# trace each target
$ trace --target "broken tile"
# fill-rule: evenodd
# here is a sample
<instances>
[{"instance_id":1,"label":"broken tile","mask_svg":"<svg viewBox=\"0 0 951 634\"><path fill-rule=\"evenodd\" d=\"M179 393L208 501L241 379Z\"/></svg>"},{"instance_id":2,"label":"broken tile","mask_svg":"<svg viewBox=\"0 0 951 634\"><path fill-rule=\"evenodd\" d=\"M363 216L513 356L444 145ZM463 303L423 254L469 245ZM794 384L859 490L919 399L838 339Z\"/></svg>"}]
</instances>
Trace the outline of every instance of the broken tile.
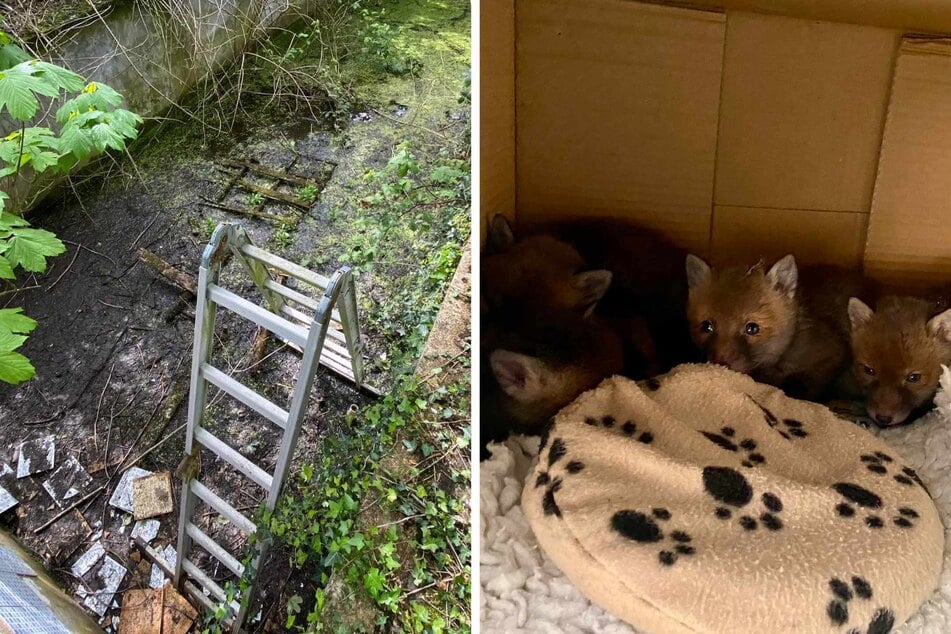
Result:
<instances>
[{"instance_id":1,"label":"broken tile","mask_svg":"<svg viewBox=\"0 0 951 634\"><path fill-rule=\"evenodd\" d=\"M79 511L75 509L70 513L65 515L54 523L45 533L44 559L47 565L54 567L63 567L68 560L87 542L92 531ZM42 518L37 517L37 524ZM21 504L21 507L30 505Z\"/></svg>"},{"instance_id":2,"label":"broken tile","mask_svg":"<svg viewBox=\"0 0 951 634\"><path fill-rule=\"evenodd\" d=\"M8 463L4 462L0 464L0 477L5 477L14 473L14 471Z\"/></svg>"},{"instance_id":3,"label":"broken tile","mask_svg":"<svg viewBox=\"0 0 951 634\"><path fill-rule=\"evenodd\" d=\"M158 520L150 519L146 520L136 521L129 538L133 540L137 537L141 537L145 543L149 543L156 538L160 527L160 522Z\"/></svg>"},{"instance_id":4,"label":"broken tile","mask_svg":"<svg viewBox=\"0 0 951 634\"><path fill-rule=\"evenodd\" d=\"M152 564L149 584L151 588L160 588L166 583L167 579L162 570L157 565ZM175 549L172 545L167 545L162 553L165 560L173 570L177 564L177 554Z\"/></svg>"},{"instance_id":5,"label":"broken tile","mask_svg":"<svg viewBox=\"0 0 951 634\"><path fill-rule=\"evenodd\" d=\"M97 541L76 560L71 567L71 571L78 577L83 577L99 560L105 554L105 550L101 542Z\"/></svg>"},{"instance_id":6,"label":"broken tile","mask_svg":"<svg viewBox=\"0 0 951 634\"><path fill-rule=\"evenodd\" d=\"M17 466L17 478L21 478L48 470L53 468L55 455L55 436L50 435L45 437L23 442L19 447L19 458Z\"/></svg>"},{"instance_id":7,"label":"broken tile","mask_svg":"<svg viewBox=\"0 0 951 634\"><path fill-rule=\"evenodd\" d=\"M110 505L129 513L133 512L132 499L132 482L137 479L145 476L152 475L152 472L137 467L133 467L124 472L109 501Z\"/></svg>"},{"instance_id":8,"label":"broken tile","mask_svg":"<svg viewBox=\"0 0 951 634\"><path fill-rule=\"evenodd\" d=\"M198 611L171 585L164 586L163 603L162 634L187 634L198 617Z\"/></svg>"},{"instance_id":9,"label":"broken tile","mask_svg":"<svg viewBox=\"0 0 951 634\"><path fill-rule=\"evenodd\" d=\"M102 617L108 609L127 571L124 566L108 555L104 559L102 565L88 584L89 590L85 597L83 604Z\"/></svg>"},{"instance_id":10,"label":"broken tile","mask_svg":"<svg viewBox=\"0 0 951 634\"><path fill-rule=\"evenodd\" d=\"M4 513L14 507L19 503L17 499L3 487L0 485L0 514Z\"/></svg>"},{"instance_id":11,"label":"broken tile","mask_svg":"<svg viewBox=\"0 0 951 634\"><path fill-rule=\"evenodd\" d=\"M139 520L167 514L173 512L173 501L171 485L171 474L167 471L158 473L137 479L132 482L132 500L134 517Z\"/></svg>"},{"instance_id":12,"label":"broken tile","mask_svg":"<svg viewBox=\"0 0 951 634\"><path fill-rule=\"evenodd\" d=\"M118 626L118 634L162 634L163 598L164 591L160 590L129 590L122 595L122 605L121 616Z\"/></svg>"},{"instance_id":13,"label":"broken tile","mask_svg":"<svg viewBox=\"0 0 951 634\"><path fill-rule=\"evenodd\" d=\"M50 474L48 479L43 482L43 487L57 505L61 508L68 506L71 500L86 492L93 479L74 456L70 455Z\"/></svg>"}]
</instances>

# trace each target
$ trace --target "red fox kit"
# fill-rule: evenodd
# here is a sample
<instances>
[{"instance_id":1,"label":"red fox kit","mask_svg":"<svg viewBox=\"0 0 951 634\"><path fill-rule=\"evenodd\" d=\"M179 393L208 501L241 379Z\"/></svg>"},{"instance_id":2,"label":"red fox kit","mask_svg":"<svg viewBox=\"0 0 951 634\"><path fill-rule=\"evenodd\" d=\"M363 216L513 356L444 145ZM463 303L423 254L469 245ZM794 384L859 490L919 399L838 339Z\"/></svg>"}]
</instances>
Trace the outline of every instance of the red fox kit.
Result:
<instances>
[{"instance_id":1,"label":"red fox kit","mask_svg":"<svg viewBox=\"0 0 951 634\"><path fill-rule=\"evenodd\" d=\"M858 276L828 268L802 269L802 280L793 255L788 255L766 270L762 263L749 267L735 267L717 271L697 256L689 255L686 262L689 292L687 314L693 340L703 350L707 360L750 375L757 380L783 388L790 396L815 399L823 395L844 368L847 357L847 301L850 294L860 294L861 286Z\"/></svg>"},{"instance_id":2,"label":"red fox kit","mask_svg":"<svg viewBox=\"0 0 951 634\"><path fill-rule=\"evenodd\" d=\"M579 395L620 370L623 362L620 339L595 316L587 317L563 311L540 320L531 314L523 314L520 319L510 320L498 336L495 350L482 349L482 419L483 457L485 457L485 442L503 440L510 432L539 433L548 419Z\"/></svg>"},{"instance_id":3,"label":"red fox kit","mask_svg":"<svg viewBox=\"0 0 951 634\"><path fill-rule=\"evenodd\" d=\"M851 347L853 359L853 375L867 397L867 410L870 417L881 427L899 425L930 408L938 386L942 364L951 364L951 309L937 314L935 302L917 298L888 296L878 301L874 310L857 298L850 298L848 312L851 324Z\"/></svg>"},{"instance_id":4,"label":"red fox kit","mask_svg":"<svg viewBox=\"0 0 951 634\"><path fill-rule=\"evenodd\" d=\"M549 311L567 310L586 315L595 313L620 335L625 348L626 371L637 379L688 359L690 351L683 315L686 292L680 272L685 253L654 232L630 223L608 220L571 221L552 225L549 233L531 235L516 240L505 218L497 215L491 222L486 256L482 265L483 299L483 344L490 345L499 322L511 314L529 309L535 310L543 320Z\"/></svg>"}]
</instances>

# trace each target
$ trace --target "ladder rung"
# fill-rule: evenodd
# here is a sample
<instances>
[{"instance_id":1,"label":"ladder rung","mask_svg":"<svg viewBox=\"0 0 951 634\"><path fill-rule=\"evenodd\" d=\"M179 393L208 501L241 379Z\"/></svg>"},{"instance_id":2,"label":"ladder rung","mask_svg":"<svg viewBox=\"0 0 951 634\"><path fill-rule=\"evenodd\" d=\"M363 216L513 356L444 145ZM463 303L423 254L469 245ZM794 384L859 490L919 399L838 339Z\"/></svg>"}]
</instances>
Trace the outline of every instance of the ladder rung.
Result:
<instances>
[{"instance_id":1,"label":"ladder rung","mask_svg":"<svg viewBox=\"0 0 951 634\"><path fill-rule=\"evenodd\" d=\"M227 598L226 594L219 584L213 580L188 559L184 559L182 562L183 569L192 579L196 580L202 589L206 589L220 602L225 603Z\"/></svg>"},{"instance_id":2,"label":"ladder rung","mask_svg":"<svg viewBox=\"0 0 951 634\"><path fill-rule=\"evenodd\" d=\"M242 576L244 572L244 566L239 561L199 528L190 521L186 523L186 532L195 542L211 554L222 563L238 577Z\"/></svg>"},{"instance_id":3,"label":"ladder rung","mask_svg":"<svg viewBox=\"0 0 951 634\"><path fill-rule=\"evenodd\" d=\"M270 490L273 480L272 476L253 463L238 452L203 428L197 427L194 432L195 440L232 465L264 489Z\"/></svg>"},{"instance_id":4,"label":"ladder rung","mask_svg":"<svg viewBox=\"0 0 951 634\"><path fill-rule=\"evenodd\" d=\"M187 594L189 594L195 602L200 604L209 613L214 614L218 606L210 600L198 587L189 581L184 581L182 585ZM221 623L230 627L233 622L234 615L237 611L234 604L226 605L232 610L231 614L225 616Z\"/></svg>"},{"instance_id":5,"label":"ladder rung","mask_svg":"<svg viewBox=\"0 0 951 634\"><path fill-rule=\"evenodd\" d=\"M266 288L311 310L316 311L318 304L316 300L284 285L279 283L272 279L265 279L265 286Z\"/></svg>"},{"instance_id":6,"label":"ladder rung","mask_svg":"<svg viewBox=\"0 0 951 634\"><path fill-rule=\"evenodd\" d=\"M303 267L285 259L267 252L251 244L247 244L241 248L241 252L250 257L254 258L299 280L321 289L326 289L329 284L329 279L319 275Z\"/></svg>"},{"instance_id":7,"label":"ladder rung","mask_svg":"<svg viewBox=\"0 0 951 634\"><path fill-rule=\"evenodd\" d=\"M284 305L281 310L288 316L300 322L306 327L309 328L313 322L312 318L304 313L288 305Z\"/></svg>"},{"instance_id":8,"label":"ladder rung","mask_svg":"<svg viewBox=\"0 0 951 634\"><path fill-rule=\"evenodd\" d=\"M316 311L318 304L318 300L312 298L271 279L266 279L265 284L266 288L311 310ZM339 309L334 308L332 312L332 318L340 321ZM312 319L308 317L308 323Z\"/></svg>"},{"instance_id":9,"label":"ladder rung","mask_svg":"<svg viewBox=\"0 0 951 634\"><path fill-rule=\"evenodd\" d=\"M208 289L208 297L214 302L302 347L306 344L307 336L307 331L303 328L215 284L209 284Z\"/></svg>"},{"instance_id":10,"label":"ladder rung","mask_svg":"<svg viewBox=\"0 0 951 634\"><path fill-rule=\"evenodd\" d=\"M257 529L256 525L244 515L210 490L197 480L193 479L190 482L190 488L194 494L228 520L238 528L247 534L254 533Z\"/></svg>"},{"instance_id":11,"label":"ladder rung","mask_svg":"<svg viewBox=\"0 0 951 634\"><path fill-rule=\"evenodd\" d=\"M203 377L212 384L221 389L239 401L261 414L283 429L287 428L287 422L290 414L285 410L208 363L203 363L200 368Z\"/></svg>"}]
</instances>

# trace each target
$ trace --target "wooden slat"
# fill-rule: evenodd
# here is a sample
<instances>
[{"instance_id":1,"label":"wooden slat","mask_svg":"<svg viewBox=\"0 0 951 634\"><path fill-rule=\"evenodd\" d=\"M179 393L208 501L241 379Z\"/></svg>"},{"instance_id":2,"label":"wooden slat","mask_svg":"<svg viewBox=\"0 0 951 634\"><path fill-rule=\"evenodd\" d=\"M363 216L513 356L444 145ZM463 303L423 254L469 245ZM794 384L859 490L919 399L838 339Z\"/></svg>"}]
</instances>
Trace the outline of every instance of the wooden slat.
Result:
<instances>
[{"instance_id":1,"label":"wooden slat","mask_svg":"<svg viewBox=\"0 0 951 634\"><path fill-rule=\"evenodd\" d=\"M203 428L196 428L195 433L195 440L229 463L263 488L270 490L272 483L272 476L253 463L238 452Z\"/></svg>"}]
</instances>

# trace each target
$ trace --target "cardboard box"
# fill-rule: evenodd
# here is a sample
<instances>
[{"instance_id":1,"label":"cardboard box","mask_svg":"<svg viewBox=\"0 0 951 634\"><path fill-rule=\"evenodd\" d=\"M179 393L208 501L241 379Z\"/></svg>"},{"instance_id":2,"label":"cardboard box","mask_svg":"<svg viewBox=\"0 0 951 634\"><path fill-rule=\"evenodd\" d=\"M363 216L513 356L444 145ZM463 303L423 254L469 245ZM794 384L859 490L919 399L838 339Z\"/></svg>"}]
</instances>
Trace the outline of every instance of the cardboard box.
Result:
<instances>
[{"instance_id":1,"label":"cardboard box","mask_svg":"<svg viewBox=\"0 0 951 634\"><path fill-rule=\"evenodd\" d=\"M668 234L677 243L720 264L795 253L803 264L824 263L863 268L873 277L905 285L951 278L951 35L951 4L924 0L779 0L766 13L757 0L700 0L693 9L620 0L486 0L481 3L480 208L482 237L488 217L503 212L523 230L548 220L600 216L629 218Z\"/></svg>"}]
</instances>

